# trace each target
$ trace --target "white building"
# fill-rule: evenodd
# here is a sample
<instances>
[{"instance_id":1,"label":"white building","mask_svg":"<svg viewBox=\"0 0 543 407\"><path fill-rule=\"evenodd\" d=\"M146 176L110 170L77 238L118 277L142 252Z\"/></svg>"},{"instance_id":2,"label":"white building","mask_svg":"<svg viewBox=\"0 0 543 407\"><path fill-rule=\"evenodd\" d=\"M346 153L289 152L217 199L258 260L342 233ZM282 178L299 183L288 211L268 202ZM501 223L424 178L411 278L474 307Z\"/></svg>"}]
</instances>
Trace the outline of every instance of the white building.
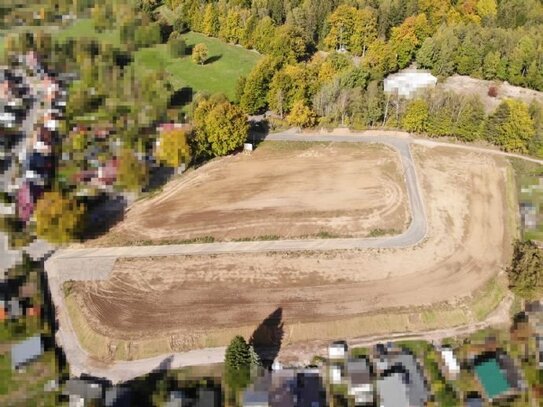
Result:
<instances>
[{"instance_id":1,"label":"white building","mask_svg":"<svg viewBox=\"0 0 543 407\"><path fill-rule=\"evenodd\" d=\"M412 98L418 93L423 90L433 88L437 83L437 78L427 72L412 69L408 69L397 73L389 75L384 81L384 92L390 94L396 95L410 99Z\"/></svg>"},{"instance_id":2,"label":"white building","mask_svg":"<svg viewBox=\"0 0 543 407\"><path fill-rule=\"evenodd\" d=\"M329 345L328 353L329 355L329 359L345 359L348 348L347 349L347 344L343 341L336 341Z\"/></svg>"},{"instance_id":3,"label":"white building","mask_svg":"<svg viewBox=\"0 0 543 407\"><path fill-rule=\"evenodd\" d=\"M451 378L455 378L459 375L460 371L460 367L458 362L454 354L452 349L447 347L443 347L440 351L442 359L445 365L447 375Z\"/></svg>"}]
</instances>

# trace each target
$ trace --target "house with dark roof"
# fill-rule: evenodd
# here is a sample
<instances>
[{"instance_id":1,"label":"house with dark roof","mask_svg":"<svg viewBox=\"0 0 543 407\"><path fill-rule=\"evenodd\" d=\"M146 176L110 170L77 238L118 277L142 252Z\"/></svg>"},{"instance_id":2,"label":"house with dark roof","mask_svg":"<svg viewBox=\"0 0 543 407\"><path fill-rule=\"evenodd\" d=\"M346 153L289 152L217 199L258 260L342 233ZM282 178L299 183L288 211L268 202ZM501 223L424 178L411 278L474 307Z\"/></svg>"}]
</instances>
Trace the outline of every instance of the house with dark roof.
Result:
<instances>
[{"instance_id":1,"label":"house with dark roof","mask_svg":"<svg viewBox=\"0 0 543 407\"><path fill-rule=\"evenodd\" d=\"M102 402L104 395L104 389L101 383L86 379L73 378L68 380L65 385L64 392L69 398L70 405L85 405L85 403L96 402Z\"/></svg>"},{"instance_id":2,"label":"house with dark roof","mask_svg":"<svg viewBox=\"0 0 543 407\"><path fill-rule=\"evenodd\" d=\"M370 365L368 359L364 358L357 358L355 359L350 359L347 363L346 369L347 371L348 394L354 398L355 406L369 405L374 403L374 390Z\"/></svg>"}]
</instances>

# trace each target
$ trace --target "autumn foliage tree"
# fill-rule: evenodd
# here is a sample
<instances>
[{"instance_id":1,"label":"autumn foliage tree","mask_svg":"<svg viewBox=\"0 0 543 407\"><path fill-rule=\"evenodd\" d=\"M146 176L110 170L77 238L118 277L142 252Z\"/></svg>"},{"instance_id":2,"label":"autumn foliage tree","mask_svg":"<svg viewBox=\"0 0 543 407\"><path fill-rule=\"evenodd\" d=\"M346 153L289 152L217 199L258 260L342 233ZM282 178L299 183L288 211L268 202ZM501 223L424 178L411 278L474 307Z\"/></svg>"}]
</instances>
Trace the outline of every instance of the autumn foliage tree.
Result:
<instances>
[{"instance_id":1,"label":"autumn foliage tree","mask_svg":"<svg viewBox=\"0 0 543 407\"><path fill-rule=\"evenodd\" d=\"M249 128L246 117L242 110L237 106L222 98L210 98L203 99L197 103L194 113L195 139L196 149L196 153L201 156L207 156L212 157L225 155L233 151L243 145L247 137Z\"/></svg>"},{"instance_id":2,"label":"autumn foliage tree","mask_svg":"<svg viewBox=\"0 0 543 407\"><path fill-rule=\"evenodd\" d=\"M512 99L508 99L503 101L492 115L488 118L485 132L488 140L504 149L505 151L525 153L528 151L528 146L535 134L535 128L534 123L530 115L528 107L524 102Z\"/></svg>"},{"instance_id":3,"label":"autumn foliage tree","mask_svg":"<svg viewBox=\"0 0 543 407\"><path fill-rule=\"evenodd\" d=\"M81 229L84 210L83 206L78 204L75 200L64 196L58 191L45 192L37 202L35 211L36 225L36 232L38 236L50 242L63 244L72 241Z\"/></svg>"},{"instance_id":4,"label":"autumn foliage tree","mask_svg":"<svg viewBox=\"0 0 543 407\"><path fill-rule=\"evenodd\" d=\"M188 164L191 160L191 150L189 145L187 131L180 129L174 129L174 130L162 132L157 141L157 149L156 154L158 159L166 165L176 168L183 164Z\"/></svg>"},{"instance_id":5,"label":"autumn foliage tree","mask_svg":"<svg viewBox=\"0 0 543 407\"><path fill-rule=\"evenodd\" d=\"M287 121L291 126L304 127L310 127L315 125L316 121L316 115L311 108L306 105L303 101L296 101L293 105L291 111L287 117Z\"/></svg>"},{"instance_id":6,"label":"autumn foliage tree","mask_svg":"<svg viewBox=\"0 0 543 407\"><path fill-rule=\"evenodd\" d=\"M208 49L206 45L202 43L200 43L195 45L192 51L192 61L196 63L202 65L206 62L208 55Z\"/></svg>"},{"instance_id":7,"label":"autumn foliage tree","mask_svg":"<svg viewBox=\"0 0 543 407\"><path fill-rule=\"evenodd\" d=\"M405 114L402 119L402 126L405 130L413 132L425 132L429 115L429 110L428 105L426 101L422 99L415 99L408 104Z\"/></svg>"}]
</instances>

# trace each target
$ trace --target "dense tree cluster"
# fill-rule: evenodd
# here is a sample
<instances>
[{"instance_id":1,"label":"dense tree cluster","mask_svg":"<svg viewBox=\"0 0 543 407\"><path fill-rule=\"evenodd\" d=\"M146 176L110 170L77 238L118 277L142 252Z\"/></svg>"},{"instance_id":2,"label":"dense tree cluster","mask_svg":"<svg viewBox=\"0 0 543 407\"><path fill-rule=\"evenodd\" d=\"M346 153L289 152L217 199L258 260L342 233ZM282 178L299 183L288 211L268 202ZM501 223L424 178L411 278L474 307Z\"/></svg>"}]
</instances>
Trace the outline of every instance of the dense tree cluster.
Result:
<instances>
[{"instance_id":1,"label":"dense tree cluster","mask_svg":"<svg viewBox=\"0 0 543 407\"><path fill-rule=\"evenodd\" d=\"M483 107L479 99L462 97L452 94L433 94L428 95L425 99L419 98L406 103L405 107L400 103L398 113L401 117L400 125L404 130L421 133L426 133L433 136L451 136L463 141L485 140L500 147L504 150L511 152L539 154L542 147L541 141L543 137L540 126L542 106L534 102L529 106L522 101L505 99L492 114L486 115Z\"/></svg>"},{"instance_id":2,"label":"dense tree cluster","mask_svg":"<svg viewBox=\"0 0 543 407\"><path fill-rule=\"evenodd\" d=\"M195 107L193 120L195 129L194 139L195 149L198 156L210 157L221 156L225 155L233 151L242 146L246 139L248 134L248 124L244 112L237 106L232 104L221 95L216 95L209 98L202 98L195 103Z\"/></svg>"},{"instance_id":3,"label":"dense tree cluster","mask_svg":"<svg viewBox=\"0 0 543 407\"><path fill-rule=\"evenodd\" d=\"M507 269L507 273L509 281L509 286L515 294L527 299L534 299L541 295L541 291L543 287L543 252L536 244L530 241L515 241L514 250L511 266Z\"/></svg>"}]
</instances>

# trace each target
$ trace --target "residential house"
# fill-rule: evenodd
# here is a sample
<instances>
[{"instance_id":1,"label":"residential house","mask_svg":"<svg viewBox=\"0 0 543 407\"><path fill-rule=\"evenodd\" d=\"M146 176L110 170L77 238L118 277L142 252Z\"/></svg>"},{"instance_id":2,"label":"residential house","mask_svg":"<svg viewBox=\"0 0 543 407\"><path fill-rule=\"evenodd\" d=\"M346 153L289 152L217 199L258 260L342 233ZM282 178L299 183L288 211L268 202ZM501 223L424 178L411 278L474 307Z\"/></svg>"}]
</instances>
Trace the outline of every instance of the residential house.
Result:
<instances>
[{"instance_id":1,"label":"residential house","mask_svg":"<svg viewBox=\"0 0 543 407\"><path fill-rule=\"evenodd\" d=\"M485 398L491 402L500 399L507 399L515 397L525 386L524 381L519 371L510 357L502 351L499 350L495 352L486 352L478 356L474 361L474 367L475 375L482 387Z\"/></svg>"},{"instance_id":2,"label":"residential house","mask_svg":"<svg viewBox=\"0 0 543 407\"><path fill-rule=\"evenodd\" d=\"M243 397L243 404L242 402L243 407L270 407L269 396L269 392L266 390L256 390L250 389L245 391Z\"/></svg>"},{"instance_id":3,"label":"residential house","mask_svg":"<svg viewBox=\"0 0 543 407\"><path fill-rule=\"evenodd\" d=\"M408 379L405 373L401 372L393 372L385 376L384 376L377 381L377 388L380 400L380 407L411 407L410 401L408 395L408 387L407 383ZM421 403L416 405L422 405Z\"/></svg>"},{"instance_id":4,"label":"residential house","mask_svg":"<svg viewBox=\"0 0 543 407\"><path fill-rule=\"evenodd\" d=\"M355 359L350 359L347 363L347 379L349 395L354 398L356 406L368 405L373 404L374 398L374 390L370 364L366 358L357 358Z\"/></svg>"},{"instance_id":5,"label":"residential house","mask_svg":"<svg viewBox=\"0 0 543 407\"><path fill-rule=\"evenodd\" d=\"M65 385L65 393L69 398L69 406L84 406L90 403L95 403L103 401L104 391L102 384L86 379L73 378L68 380Z\"/></svg>"},{"instance_id":6,"label":"residential house","mask_svg":"<svg viewBox=\"0 0 543 407\"><path fill-rule=\"evenodd\" d=\"M318 369L304 369L303 371L298 373L296 379L296 405L299 407L326 407L326 394L319 371Z\"/></svg>"},{"instance_id":7,"label":"residential house","mask_svg":"<svg viewBox=\"0 0 543 407\"><path fill-rule=\"evenodd\" d=\"M387 387L392 385L401 388L405 387L405 389L409 406L423 406L429 400L429 394L423 373L414 355L401 348L398 348L391 345L385 346L380 345L375 347L375 361L376 371L381 375L381 379L385 379L381 386ZM390 379L386 380L386 376L394 376ZM402 386L398 384L401 380ZM383 397L381 391L379 396Z\"/></svg>"},{"instance_id":8,"label":"residential house","mask_svg":"<svg viewBox=\"0 0 543 407\"><path fill-rule=\"evenodd\" d=\"M27 364L39 357L43 352L43 346L40 335L36 335L16 344L12 346L11 351L11 364L12 370L20 369Z\"/></svg>"}]
</instances>

